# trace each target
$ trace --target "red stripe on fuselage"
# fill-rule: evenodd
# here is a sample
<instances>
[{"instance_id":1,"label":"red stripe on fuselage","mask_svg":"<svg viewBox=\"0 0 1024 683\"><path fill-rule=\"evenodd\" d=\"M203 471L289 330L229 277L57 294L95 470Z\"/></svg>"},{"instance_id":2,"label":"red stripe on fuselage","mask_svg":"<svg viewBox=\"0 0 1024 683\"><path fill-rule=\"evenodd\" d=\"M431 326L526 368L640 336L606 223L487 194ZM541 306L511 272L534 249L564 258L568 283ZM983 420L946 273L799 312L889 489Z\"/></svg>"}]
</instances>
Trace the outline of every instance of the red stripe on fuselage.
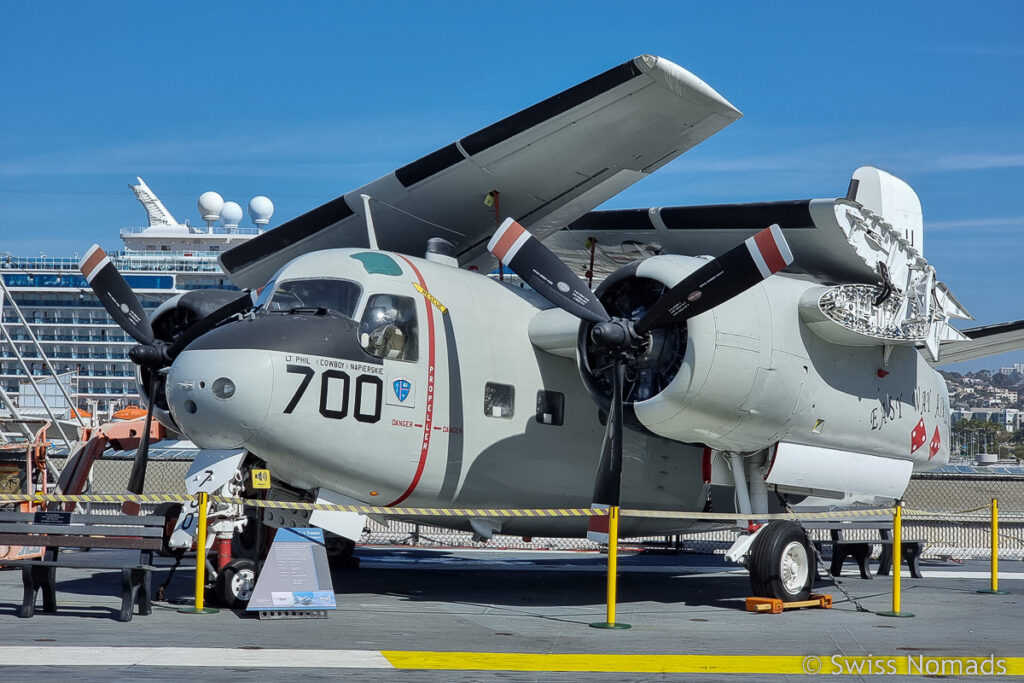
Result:
<instances>
[{"instance_id":1,"label":"red stripe on fuselage","mask_svg":"<svg viewBox=\"0 0 1024 683\"><path fill-rule=\"evenodd\" d=\"M402 495L385 506L395 506L402 502L413 493L417 486L424 470L428 454L432 429L435 365L435 343L434 306L427 300L426 304L428 339L428 366L426 406L420 455L417 468L411 483ZM421 273L410 260L401 255L397 255L409 265L418 279L420 285L425 291L429 291Z\"/></svg>"},{"instance_id":2,"label":"red stripe on fuselage","mask_svg":"<svg viewBox=\"0 0 1024 683\"><path fill-rule=\"evenodd\" d=\"M754 236L755 242L766 264L772 273L776 273L786 267L786 263L775 240L770 228L761 231Z\"/></svg>"}]
</instances>

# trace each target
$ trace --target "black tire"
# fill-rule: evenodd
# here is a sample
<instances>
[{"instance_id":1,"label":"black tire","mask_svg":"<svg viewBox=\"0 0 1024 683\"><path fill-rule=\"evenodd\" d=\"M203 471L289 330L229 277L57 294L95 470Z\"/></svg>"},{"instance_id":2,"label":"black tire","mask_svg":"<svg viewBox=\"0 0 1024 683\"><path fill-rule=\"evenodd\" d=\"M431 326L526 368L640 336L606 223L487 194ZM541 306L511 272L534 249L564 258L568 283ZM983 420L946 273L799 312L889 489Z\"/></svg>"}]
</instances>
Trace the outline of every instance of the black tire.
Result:
<instances>
[{"instance_id":1,"label":"black tire","mask_svg":"<svg viewBox=\"0 0 1024 683\"><path fill-rule=\"evenodd\" d=\"M786 602L805 600L809 597L814 575L814 562L805 532L797 524L787 521L771 523L757 535L752 546L748 563L751 588L754 596L776 598Z\"/></svg>"},{"instance_id":2,"label":"black tire","mask_svg":"<svg viewBox=\"0 0 1024 683\"><path fill-rule=\"evenodd\" d=\"M154 510L152 514L155 516L163 516L165 521L163 531L161 548L157 552L158 555L164 557L174 557L183 553L185 549L173 549L169 547L169 541L182 510L182 504L169 502L158 505Z\"/></svg>"},{"instance_id":3,"label":"black tire","mask_svg":"<svg viewBox=\"0 0 1024 683\"><path fill-rule=\"evenodd\" d=\"M245 607L251 597L259 573L256 563L252 560L245 558L235 558L222 568L217 577L215 585L215 591L218 601L227 608L234 609L240 609Z\"/></svg>"},{"instance_id":4,"label":"black tire","mask_svg":"<svg viewBox=\"0 0 1024 683\"><path fill-rule=\"evenodd\" d=\"M325 545L329 566L332 570L355 569L359 568L359 558L354 557L355 542L351 540L333 534L327 533L325 536Z\"/></svg>"},{"instance_id":5,"label":"black tire","mask_svg":"<svg viewBox=\"0 0 1024 683\"><path fill-rule=\"evenodd\" d=\"M244 511L247 521L241 531L234 534L232 540L232 557L239 557L257 560L265 555L266 547L266 531L263 525L259 509L250 507L245 507Z\"/></svg>"}]
</instances>

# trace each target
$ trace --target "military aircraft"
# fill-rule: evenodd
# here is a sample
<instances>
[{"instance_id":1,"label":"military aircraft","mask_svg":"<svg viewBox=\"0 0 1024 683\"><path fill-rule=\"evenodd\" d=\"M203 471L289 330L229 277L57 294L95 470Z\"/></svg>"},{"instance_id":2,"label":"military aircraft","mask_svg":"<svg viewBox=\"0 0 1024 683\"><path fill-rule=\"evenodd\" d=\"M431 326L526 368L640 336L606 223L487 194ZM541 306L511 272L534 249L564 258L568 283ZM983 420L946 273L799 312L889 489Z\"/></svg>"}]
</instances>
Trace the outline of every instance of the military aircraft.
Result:
<instances>
[{"instance_id":1,"label":"military aircraft","mask_svg":"<svg viewBox=\"0 0 1024 683\"><path fill-rule=\"evenodd\" d=\"M82 260L82 270L113 316L140 344L131 351L151 415L204 448L236 453L215 477L204 462L189 481L243 488L237 471L266 466L272 471L275 498L389 506L477 508L578 508L592 505L679 511L736 511L756 517L786 505L852 505L899 499L913 472L939 467L949 458L949 403L944 381L930 366L951 345L964 357L1020 346L1020 325L984 329L985 345L948 324L968 314L924 259L921 203L907 183L869 166L856 170L844 198L595 212L598 205L741 117L740 112L707 84L667 59L642 55L399 168L223 254L220 263L242 292L195 291L170 300L147 319L135 296L97 246ZM729 556L748 566L754 593L791 600L807 595L814 572L806 535L792 521L750 526ZM601 537L602 529L586 517L444 517L419 521L470 530L480 538L501 534ZM708 521L624 517L622 536L659 535L714 528ZM348 538L358 538L362 517L315 513L310 522ZM235 559L220 568L226 577L256 570L251 560ZM497 258L520 277L515 282L485 275ZM579 276L611 262L595 292ZM296 524L295 515L266 510L266 524ZM242 525L227 519L227 538Z\"/></svg>"}]
</instances>

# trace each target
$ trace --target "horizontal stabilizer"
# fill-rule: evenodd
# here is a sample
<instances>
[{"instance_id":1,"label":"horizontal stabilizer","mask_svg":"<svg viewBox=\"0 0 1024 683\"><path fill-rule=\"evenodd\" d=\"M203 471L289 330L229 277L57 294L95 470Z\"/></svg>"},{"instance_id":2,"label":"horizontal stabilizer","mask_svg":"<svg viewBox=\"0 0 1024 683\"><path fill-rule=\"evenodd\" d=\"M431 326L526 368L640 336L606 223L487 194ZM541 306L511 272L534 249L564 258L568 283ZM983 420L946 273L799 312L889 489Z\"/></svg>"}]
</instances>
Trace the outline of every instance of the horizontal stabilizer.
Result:
<instances>
[{"instance_id":1,"label":"horizontal stabilizer","mask_svg":"<svg viewBox=\"0 0 1024 683\"><path fill-rule=\"evenodd\" d=\"M989 356L1017 350L1024 350L1024 320L1015 321L961 330L962 334L969 338L967 341L958 341L941 344L941 359L931 365L943 365L973 360Z\"/></svg>"}]
</instances>

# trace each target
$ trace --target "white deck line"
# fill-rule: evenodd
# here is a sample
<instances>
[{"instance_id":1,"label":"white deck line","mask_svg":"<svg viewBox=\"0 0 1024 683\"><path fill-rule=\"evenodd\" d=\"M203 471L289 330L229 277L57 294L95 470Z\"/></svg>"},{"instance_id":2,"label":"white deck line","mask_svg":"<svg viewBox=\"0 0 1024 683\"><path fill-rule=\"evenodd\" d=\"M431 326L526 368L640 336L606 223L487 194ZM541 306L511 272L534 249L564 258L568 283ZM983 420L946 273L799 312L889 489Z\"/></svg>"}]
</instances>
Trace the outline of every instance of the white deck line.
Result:
<instances>
[{"instance_id":1,"label":"white deck line","mask_svg":"<svg viewBox=\"0 0 1024 683\"><path fill-rule=\"evenodd\" d=\"M378 650L263 649L168 647L72 647L60 646L0 646L0 666L30 666L38 668L41 662L49 662L54 666L103 666L213 667L290 668L333 668L337 669L358 668L394 668Z\"/></svg>"}]
</instances>

